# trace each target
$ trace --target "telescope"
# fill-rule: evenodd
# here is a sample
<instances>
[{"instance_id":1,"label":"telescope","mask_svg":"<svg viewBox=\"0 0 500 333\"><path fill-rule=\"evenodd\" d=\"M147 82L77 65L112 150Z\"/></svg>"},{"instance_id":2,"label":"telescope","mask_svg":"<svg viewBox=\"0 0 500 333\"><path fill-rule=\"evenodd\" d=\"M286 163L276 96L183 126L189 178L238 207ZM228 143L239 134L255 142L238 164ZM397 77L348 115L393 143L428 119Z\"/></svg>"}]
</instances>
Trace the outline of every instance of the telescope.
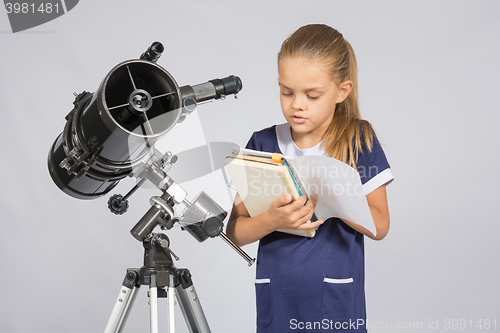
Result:
<instances>
[{"instance_id":1,"label":"telescope","mask_svg":"<svg viewBox=\"0 0 500 333\"><path fill-rule=\"evenodd\" d=\"M131 174L133 168L143 161L145 156L156 142L189 114L195 110L198 104L224 98L229 95L236 95L242 88L242 81L234 75L221 79L216 79L196 85L179 87L171 75L156 63L163 50L162 43L156 42L137 60L131 60L123 62L114 67L106 76L95 93L83 92L76 96L73 109L66 117L67 122L63 131L54 142L48 158L49 171L54 183L63 191L69 195L79 199L93 199L104 195L113 189L120 180Z\"/></svg>"},{"instance_id":2,"label":"telescope","mask_svg":"<svg viewBox=\"0 0 500 333\"><path fill-rule=\"evenodd\" d=\"M223 234L223 221L228 214L203 191L192 201L188 200L186 191L167 174L178 159L171 152L161 153L154 145L177 124L181 122L202 104L216 100L223 100L230 95L237 96L243 86L239 77L233 75L220 79L215 79L199 84L179 87L172 75L157 63L164 49L160 42L155 42L137 59L125 61L115 66L104 78L94 93L84 91L75 95L74 108L67 114L64 128L51 147L48 157L48 169L54 183L65 193L78 199L95 199L106 195L125 177L136 177L137 183L126 195L114 194L108 201L109 210L115 214L124 214L128 208L128 198L147 180L163 193L150 199L151 207L131 230L132 236L143 243L145 252L143 268L137 269L128 269L118 298L104 332L120 332L123 328L132 304L140 285L149 285L151 310L151 332L157 332L157 321L154 315L157 311L156 297L169 297L169 315L170 331L174 330L173 306L174 290L191 332L209 332L208 325L194 291L190 273L187 269L176 269L171 258L179 259L170 248L170 241L164 233L153 233L158 225L163 230L170 230L177 222L199 242L219 236L243 257L250 265L255 261ZM174 216L173 206L183 203L186 208L179 216ZM168 287L168 293L162 293L164 287Z\"/></svg>"}]
</instances>

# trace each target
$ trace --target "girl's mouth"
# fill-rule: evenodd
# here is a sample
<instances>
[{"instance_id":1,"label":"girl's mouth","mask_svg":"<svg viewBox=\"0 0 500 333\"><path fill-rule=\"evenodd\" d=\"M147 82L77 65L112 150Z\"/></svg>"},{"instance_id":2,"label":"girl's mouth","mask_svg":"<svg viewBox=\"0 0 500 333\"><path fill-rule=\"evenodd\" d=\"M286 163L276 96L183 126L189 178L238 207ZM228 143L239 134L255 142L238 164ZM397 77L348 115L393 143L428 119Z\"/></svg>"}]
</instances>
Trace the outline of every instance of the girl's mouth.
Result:
<instances>
[{"instance_id":1,"label":"girl's mouth","mask_svg":"<svg viewBox=\"0 0 500 333\"><path fill-rule=\"evenodd\" d=\"M307 119L296 115L292 115L292 117L291 117L293 122L299 124L300 124L304 123Z\"/></svg>"}]
</instances>

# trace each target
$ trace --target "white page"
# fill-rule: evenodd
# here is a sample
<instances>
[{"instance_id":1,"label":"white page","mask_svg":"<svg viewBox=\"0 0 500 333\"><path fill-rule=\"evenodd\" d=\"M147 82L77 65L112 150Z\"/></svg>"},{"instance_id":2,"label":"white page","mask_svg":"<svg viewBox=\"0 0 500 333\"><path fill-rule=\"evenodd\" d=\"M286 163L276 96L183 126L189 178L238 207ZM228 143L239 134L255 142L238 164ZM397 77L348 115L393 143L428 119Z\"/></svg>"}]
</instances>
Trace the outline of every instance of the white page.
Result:
<instances>
[{"instance_id":1,"label":"white page","mask_svg":"<svg viewBox=\"0 0 500 333\"><path fill-rule=\"evenodd\" d=\"M364 193L364 189L357 171L348 165L336 159L324 156L304 156L291 159L304 184L308 195L316 194L318 198L318 203L315 209L315 213L318 219L325 220L331 217L336 217L348 220L358 224L369 230L376 236L376 228Z\"/></svg>"}]
</instances>

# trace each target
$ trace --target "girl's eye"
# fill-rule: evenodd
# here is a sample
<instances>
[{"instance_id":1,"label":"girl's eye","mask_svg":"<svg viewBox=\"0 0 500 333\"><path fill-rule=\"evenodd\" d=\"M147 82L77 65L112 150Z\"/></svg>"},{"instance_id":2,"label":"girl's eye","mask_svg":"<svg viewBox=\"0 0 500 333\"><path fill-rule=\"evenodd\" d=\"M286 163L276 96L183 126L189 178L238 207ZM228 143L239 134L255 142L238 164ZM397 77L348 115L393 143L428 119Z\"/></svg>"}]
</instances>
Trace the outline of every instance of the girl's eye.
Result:
<instances>
[{"instance_id":1,"label":"girl's eye","mask_svg":"<svg viewBox=\"0 0 500 333\"><path fill-rule=\"evenodd\" d=\"M285 96L292 96L292 93L284 92L282 92L282 95Z\"/></svg>"},{"instance_id":2,"label":"girl's eye","mask_svg":"<svg viewBox=\"0 0 500 333\"><path fill-rule=\"evenodd\" d=\"M319 98L319 96L308 96L309 99L315 100Z\"/></svg>"}]
</instances>

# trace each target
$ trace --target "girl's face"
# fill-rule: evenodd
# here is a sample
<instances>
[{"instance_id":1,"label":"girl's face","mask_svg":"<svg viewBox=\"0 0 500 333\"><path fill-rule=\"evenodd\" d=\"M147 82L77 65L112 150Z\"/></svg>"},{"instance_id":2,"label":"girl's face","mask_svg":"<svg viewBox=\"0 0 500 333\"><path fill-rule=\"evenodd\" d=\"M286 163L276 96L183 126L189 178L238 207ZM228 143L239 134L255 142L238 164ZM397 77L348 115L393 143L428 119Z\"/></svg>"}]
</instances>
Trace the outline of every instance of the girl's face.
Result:
<instances>
[{"instance_id":1,"label":"girl's face","mask_svg":"<svg viewBox=\"0 0 500 333\"><path fill-rule=\"evenodd\" d=\"M318 61L302 57L294 58L285 57L287 58L280 59L279 70L280 101L283 114L290 125L292 129L292 136L297 145L301 148L310 148L308 147L301 147L300 142L304 145L312 147L321 141L329 125L333 118L336 104L342 102L350 92L352 85L351 81L344 82L339 86L331 77L327 71L324 64Z\"/></svg>"}]
</instances>

